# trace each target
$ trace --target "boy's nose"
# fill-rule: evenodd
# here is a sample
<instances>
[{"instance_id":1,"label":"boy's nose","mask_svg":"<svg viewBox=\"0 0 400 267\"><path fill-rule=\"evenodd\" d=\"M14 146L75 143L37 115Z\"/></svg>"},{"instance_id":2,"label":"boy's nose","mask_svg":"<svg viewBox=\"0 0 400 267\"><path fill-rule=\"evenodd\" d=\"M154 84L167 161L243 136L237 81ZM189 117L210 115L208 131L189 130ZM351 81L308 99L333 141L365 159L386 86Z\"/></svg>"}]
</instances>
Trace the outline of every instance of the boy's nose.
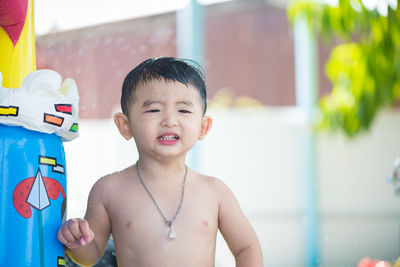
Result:
<instances>
[{"instance_id":1,"label":"boy's nose","mask_svg":"<svg viewBox=\"0 0 400 267\"><path fill-rule=\"evenodd\" d=\"M175 116L172 116L174 115L170 113L166 113L161 122L161 125L164 127L173 127L177 125L177 121Z\"/></svg>"}]
</instances>

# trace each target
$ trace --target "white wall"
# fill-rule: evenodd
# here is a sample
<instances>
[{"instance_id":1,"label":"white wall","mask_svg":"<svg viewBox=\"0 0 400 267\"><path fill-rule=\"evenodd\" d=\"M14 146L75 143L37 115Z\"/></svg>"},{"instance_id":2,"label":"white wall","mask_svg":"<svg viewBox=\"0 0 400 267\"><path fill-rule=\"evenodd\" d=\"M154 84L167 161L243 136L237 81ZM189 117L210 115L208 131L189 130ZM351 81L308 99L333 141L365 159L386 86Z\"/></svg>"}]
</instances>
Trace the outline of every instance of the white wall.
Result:
<instances>
[{"instance_id":1,"label":"white wall","mask_svg":"<svg viewBox=\"0 0 400 267\"><path fill-rule=\"evenodd\" d=\"M400 112L387 111L380 115L375 122L370 132L361 136L355 140L351 141L341 136L335 136L323 135L319 137L318 145L320 206L322 211L322 224L321 228L322 234L323 258L333 266L337 266L341 262L353 263L364 256L389 260L400 255L399 236L400 219L399 204L399 197L394 195L394 187L386 181L386 177L392 174L394 158L400 156Z\"/></svg>"},{"instance_id":2,"label":"white wall","mask_svg":"<svg viewBox=\"0 0 400 267\"><path fill-rule=\"evenodd\" d=\"M214 125L208 137L196 145L194 152L189 157L189 165L202 172L223 179L236 195L242 207L259 235L263 248L265 265L287 267L303 266L303 240L302 209L303 205L302 184L300 173L301 156L301 139L300 134L305 128L304 119L296 108L279 108L236 109L212 109L208 112L214 119ZM399 241L399 198L394 195L392 186L386 182L386 176L391 174L395 157L400 156L400 111L386 111L379 115L370 132L350 141L341 134L333 134L319 133L316 140L318 205L320 212L320 232L321 266L355 266L361 258L367 256L390 260L400 254ZM93 183L102 175L122 169L136 161L137 153L133 141L127 142L119 135L111 120L103 121L80 121L80 137L76 140L65 144L68 176L68 217L82 217L86 207L87 195ZM219 236L217 252L217 266L232 266L233 260L223 240Z\"/></svg>"}]
</instances>

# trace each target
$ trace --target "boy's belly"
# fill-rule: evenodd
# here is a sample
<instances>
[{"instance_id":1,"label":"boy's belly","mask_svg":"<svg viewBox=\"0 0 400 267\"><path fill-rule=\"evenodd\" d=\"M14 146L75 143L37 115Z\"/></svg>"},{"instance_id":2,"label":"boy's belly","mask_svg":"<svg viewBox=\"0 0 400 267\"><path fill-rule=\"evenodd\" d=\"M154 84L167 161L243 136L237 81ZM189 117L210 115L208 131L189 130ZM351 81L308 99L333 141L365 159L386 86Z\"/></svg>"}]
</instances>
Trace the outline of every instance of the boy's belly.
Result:
<instances>
[{"instance_id":1,"label":"boy's belly","mask_svg":"<svg viewBox=\"0 0 400 267\"><path fill-rule=\"evenodd\" d=\"M190 247L186 246L179 249L171 249L167 252L163 251L147 249L139 253L139 251L132 252L125 248L120 249L116 249L116 254L118 265L120 267L181 267L210 267L214 266L215 257L214 252L215 251L214 246L206 249L196 249L196 247Z\"/></svg>"},{"instance_id":2,"label":"boy's belly","mask_svg":"<svg viewBox=\"0 0 400 267\"><path fill-rule=\"evenodd\" d=\"M146 229L141 229L137 226L136 230L126 231L113 231L114 242L118 264L118 266L127 267L137 266L140 267L176 267L183 266L187 267L191 266L196 267L214 266L217 227L208 227L209 225L201 227L188 227L178 222L175 228L176 233L176 237L173 241L168 239L168 227L163 225L154 225L156 226L147 225ZM135 228L132 224L130 227Z\"/></svg>"}]
</instances>

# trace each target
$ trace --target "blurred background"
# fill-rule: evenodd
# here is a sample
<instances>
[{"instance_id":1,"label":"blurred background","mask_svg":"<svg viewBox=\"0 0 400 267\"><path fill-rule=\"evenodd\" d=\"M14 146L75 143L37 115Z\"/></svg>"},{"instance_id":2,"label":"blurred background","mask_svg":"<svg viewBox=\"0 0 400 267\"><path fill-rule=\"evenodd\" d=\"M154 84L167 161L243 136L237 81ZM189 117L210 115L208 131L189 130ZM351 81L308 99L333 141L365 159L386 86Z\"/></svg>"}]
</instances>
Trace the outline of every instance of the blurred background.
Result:
<instances>
[{"instance_id":1,"label":"blurred background","mask_svg":"<svg viewBox=\"0 0 400 267\"><path fill-rule=\"evenodd\" d=\"M213 0L139 1L63 1L37 0L35 4L35 21L37 69L54 69L65 78L72 77L78 84L80 96L80 139L65 144L68 178L68 217L82 217L85 212L88 193L95 181L106 174L120 170L134 163L138 157L135 144L122 138L113 123L112 115L119 110L122 81L127 73L140 62L151 57L176 56L195 59L204 67L208 88L209 114L214 120L213 128L206 139L198 143L188 157L188 165L198 171L223 179L235 194L257 233L262 244L265 266L294 267L299 266L356 266L367 257L394 263L400 254L400 217L397 175L394 170L395 159L400 156L400 16L397 0L341 1L238 0L226 1ZM216 267L234 266L234 260L220 235L218 236ZM110 266L100 262L97 266Z\"/></svg>"}]
</instances>

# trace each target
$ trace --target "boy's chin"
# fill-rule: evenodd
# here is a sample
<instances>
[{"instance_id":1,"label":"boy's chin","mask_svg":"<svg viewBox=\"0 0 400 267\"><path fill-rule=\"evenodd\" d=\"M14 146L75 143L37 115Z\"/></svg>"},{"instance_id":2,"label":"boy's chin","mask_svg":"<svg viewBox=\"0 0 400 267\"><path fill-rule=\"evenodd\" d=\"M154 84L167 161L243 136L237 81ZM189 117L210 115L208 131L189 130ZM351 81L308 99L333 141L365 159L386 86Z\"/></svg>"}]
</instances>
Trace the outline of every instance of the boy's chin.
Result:
<instances>
[{"instance_id":1,"label":"boy's chin","mask_svg":"<svg viewBox=\"0 0 400 267\"><path fill-rule=\"evenodd\" d=\"M178 159L182 157L186 157L186 156L190 149L184 149L186 150L178 149L174 149L170 147L168 148L162 148L157 150L156 153L157 158L162 159L174 159L174 158Z\"/></svg>"}]
</instances>

